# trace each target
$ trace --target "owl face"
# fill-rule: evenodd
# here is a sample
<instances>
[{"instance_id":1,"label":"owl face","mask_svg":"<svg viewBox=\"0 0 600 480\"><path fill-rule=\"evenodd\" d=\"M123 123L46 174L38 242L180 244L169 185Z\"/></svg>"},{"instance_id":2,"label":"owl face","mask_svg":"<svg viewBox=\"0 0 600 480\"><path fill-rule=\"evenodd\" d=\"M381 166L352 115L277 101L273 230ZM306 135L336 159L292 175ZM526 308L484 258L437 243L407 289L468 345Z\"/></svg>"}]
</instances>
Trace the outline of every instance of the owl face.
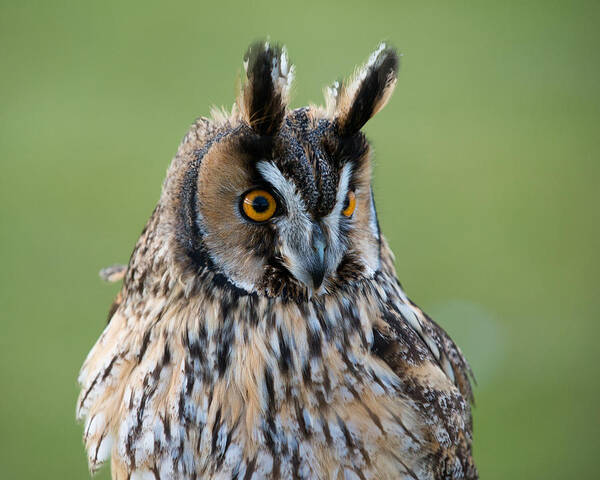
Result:
<instances>
[{"instance_id":1,"label":"owl face","mask_svg":"<svg viewBox=\"0 0 600 480\"><path fill-rule=\"evenodd\" d=\"M393 51L381 46L349 82L335 85L326 92L327 107L307 107L289 111L287 107L288 93L294 70L288 63L285 50L265 44L256 44L250 47L245 59L245 81L231 116L215 115L213 119L199 121L184 140L172 169L179 181L167 183L176 219L175 238L181 252L180 261L193 263L196 268L212 270L219 281L226 281L245 291L268 295L318 295L335 290L336 286L372 275L379 267L380 238L370 179L370 148L360 129L387 101L396 82L397 58Z\"/></svg>"}]
</instances>

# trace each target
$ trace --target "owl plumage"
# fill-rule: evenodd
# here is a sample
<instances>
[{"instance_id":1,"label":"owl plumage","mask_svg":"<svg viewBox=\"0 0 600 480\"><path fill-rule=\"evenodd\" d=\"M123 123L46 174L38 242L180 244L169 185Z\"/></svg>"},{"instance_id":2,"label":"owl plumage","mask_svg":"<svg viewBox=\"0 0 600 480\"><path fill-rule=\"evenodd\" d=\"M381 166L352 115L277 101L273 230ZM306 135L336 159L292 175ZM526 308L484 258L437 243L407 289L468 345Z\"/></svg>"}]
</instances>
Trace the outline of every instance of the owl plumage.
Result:
<instances>
[{"instance_id":1,"label":"owl plumage","mask_svg":"<svg viewBox=\"0 0 600 480\"><path fill-rule=\"evenodd\" d=\"M245 77L232 113L213 112L212 119L200 118L185 136L168 171L161 198L136 245L124 276L118 268L105 272L108 278L124 278L122 289L110 310L108 324L81 369L77 417L85 420L84 439L92 472L110 458L113 479L439 479L478 478L471 454L470 369L462 354L446 333L408 299L397 280L391 251L380 233L371 187L371 149L360 128L387 103L396 84L398 59L394 50L382 44L350 80L326 90L326 107L286 108L294 71L283 48L264 43L252 45L245 58Z\"/></svg>"}]
</instances>

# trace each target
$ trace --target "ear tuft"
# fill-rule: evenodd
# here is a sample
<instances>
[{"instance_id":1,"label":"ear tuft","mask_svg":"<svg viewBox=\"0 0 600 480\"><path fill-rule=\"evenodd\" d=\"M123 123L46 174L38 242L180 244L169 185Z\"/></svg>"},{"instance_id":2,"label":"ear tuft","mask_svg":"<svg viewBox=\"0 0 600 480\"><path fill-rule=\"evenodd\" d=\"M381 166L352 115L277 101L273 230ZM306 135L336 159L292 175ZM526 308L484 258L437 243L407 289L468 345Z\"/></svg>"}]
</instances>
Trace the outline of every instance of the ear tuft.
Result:
<instances>
[{"instance_id":1,"label":"ear tuft","mask_svg":"<svg viewBox=\"0 0 600 480\"><path fill-rule=\"evenodd\" d=\"M367 121L386 105L396 85L399 62L395 49L382 43L371 55L366 63L358 69L352 78L339 87L335 85L326 92L327 109L337 121L338 131L341 135L350 135L359 131Z\"/></svg>"},{"instance_id":2,"label":"ear tuft","mask_svg":"<svg viewBox=\"0 0 600 480\"><path fill-rule=\"evenodd\" d=\"M257 42L249 47L244 58L245 77L238 100L238 106L242 116L257 133L264 135L272 135L277 132L283 121L289 98L289 91L294 75L294 66L289 64L286 49L277 45L271 45L267 42Z\"/></svg>"}]
</instances>

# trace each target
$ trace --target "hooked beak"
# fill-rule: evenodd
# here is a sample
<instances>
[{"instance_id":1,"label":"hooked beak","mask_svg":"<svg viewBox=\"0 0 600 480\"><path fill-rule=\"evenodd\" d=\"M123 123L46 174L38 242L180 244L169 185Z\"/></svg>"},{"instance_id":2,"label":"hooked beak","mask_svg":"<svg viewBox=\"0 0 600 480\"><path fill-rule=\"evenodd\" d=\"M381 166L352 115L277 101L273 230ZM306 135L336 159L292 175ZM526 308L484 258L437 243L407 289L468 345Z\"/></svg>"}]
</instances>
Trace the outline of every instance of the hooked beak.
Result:
<instances>
[{"instance_id":1,"label":"hooked beak","mask_svg":"<svg viewBox=\"0 0 600 480\"><path fill-rule=\"evenodd\" d=\"M317 290L321 286L326 272L325 251L327 246L326 242L326 238L321 227L318 223L315 223L313 227L311 242L312 251L309 259L308 260L308 273L310 274L312 281L314 290Z\"/></svg>"}]
</instances>

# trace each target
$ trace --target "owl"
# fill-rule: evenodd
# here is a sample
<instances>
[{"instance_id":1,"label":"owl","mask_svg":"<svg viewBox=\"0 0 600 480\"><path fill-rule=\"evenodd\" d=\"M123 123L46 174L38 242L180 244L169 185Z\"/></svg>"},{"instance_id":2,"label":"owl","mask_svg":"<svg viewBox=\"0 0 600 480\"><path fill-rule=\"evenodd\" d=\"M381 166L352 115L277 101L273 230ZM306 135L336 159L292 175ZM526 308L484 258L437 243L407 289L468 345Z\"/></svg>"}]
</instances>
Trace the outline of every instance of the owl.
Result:
<instances>
[{"instance_id":1,"label":"owl","mask_svg":"<svg viewBox=\"0 0 600 480\"><path fill-rule=\"evenodd\" d=\"M246 54L238 97L231 112L218 111L196 121L183 139L167 173L159 201L136 244L127 267L107 270L107 278L123 278L123 285L109 312L109 322L81 368L77 415L84 423L84 440L92 472L110 459L112 479L331 479L335 480L400 479L475 479L479 477L472 458L471 373L464 356L447 334L407 297L396 277L393 255L380 231L371 184L371 148L360 128L388 103L397 81L398 57L393 48L382 43L348 81L335 83L325 91L325 105L288 109L289 89L295 73L284 48L264 42L251 45Z\"/></svg>"}]
</instances>

